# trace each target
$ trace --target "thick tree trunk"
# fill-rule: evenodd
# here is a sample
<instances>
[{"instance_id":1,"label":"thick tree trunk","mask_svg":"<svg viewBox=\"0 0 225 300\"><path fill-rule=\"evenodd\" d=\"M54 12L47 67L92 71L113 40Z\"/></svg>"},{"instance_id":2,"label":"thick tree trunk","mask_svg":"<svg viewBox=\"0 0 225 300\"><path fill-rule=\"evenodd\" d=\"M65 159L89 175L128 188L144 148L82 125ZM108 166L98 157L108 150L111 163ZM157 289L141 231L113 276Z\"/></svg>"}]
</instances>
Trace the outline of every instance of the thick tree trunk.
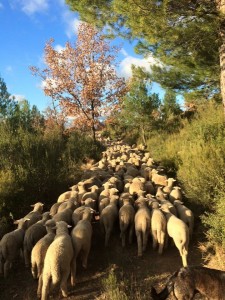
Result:
<instances>
[{"instance_id":1,"label":"thick tree trunk","mask_svg":"<svg viewBox=\"0 0 225 300\"><path fill-rule=\"evenodd\" d=\"M224 113L225 116L225 0L216 0L217 7L219 12L221 16L220 30L219 34L221 39L221 45L219 50L220 62L220 66L221 72L220 77L221 93L223 105Z\"/></svg>"}]
</instances>

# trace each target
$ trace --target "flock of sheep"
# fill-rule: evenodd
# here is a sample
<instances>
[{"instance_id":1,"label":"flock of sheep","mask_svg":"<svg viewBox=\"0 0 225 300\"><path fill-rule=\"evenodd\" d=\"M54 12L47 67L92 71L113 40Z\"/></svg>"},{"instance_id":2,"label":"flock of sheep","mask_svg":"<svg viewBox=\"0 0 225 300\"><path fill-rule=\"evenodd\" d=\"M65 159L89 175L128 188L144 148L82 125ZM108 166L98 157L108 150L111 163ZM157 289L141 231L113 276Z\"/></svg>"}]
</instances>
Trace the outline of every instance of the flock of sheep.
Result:
<instances>
[{"instance_id":1,"label":"flock of sheep","mask_svg":"<svg viewBox=\"0 0 225 300\"><path fill-rule=\"evenodd\" d=\"M82 256L82 266L86 268L92 240L92 219L99 220L104 236L105 247L109 246L110 238L116 223L119 223L122 247L126 246L127 240L130 244L136 234L138 256L141 256L146 249L150 234L152 236L153 249L157 248L160 255L168 244L171 237L182 258L183 266L187 266L188 245L193 231L194 219L192 211L183 204L181 188L175 185L176 180L167 176L163 167L155 163L148 152L138 148L129 146L120 142L116 142L109 145L106 151L102 155L102 159L83 174L81 181L59 196L57 202L53 204L49 212L43 212L43 204L39 202L34 205L33 211L14 223L19 225L17 229L4 235L0 243L0 271L6 278L13 264L22 250L26 267L31 267L33 277L38 279L37 295L43 300L47 299L52 287L60 285L63 297L67 297L67 281L71 275L71 285L75 287L76 279L76 264L78 255Z\"/></svg>"}]
</instances>

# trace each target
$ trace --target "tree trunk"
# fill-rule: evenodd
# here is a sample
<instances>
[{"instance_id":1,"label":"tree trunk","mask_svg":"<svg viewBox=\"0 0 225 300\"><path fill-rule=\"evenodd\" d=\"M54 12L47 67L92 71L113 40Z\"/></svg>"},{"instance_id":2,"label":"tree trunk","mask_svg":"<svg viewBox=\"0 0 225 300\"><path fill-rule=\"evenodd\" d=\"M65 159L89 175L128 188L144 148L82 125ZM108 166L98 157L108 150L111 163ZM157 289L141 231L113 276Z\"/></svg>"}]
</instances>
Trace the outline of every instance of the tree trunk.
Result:
<instances>
[{"instance_id":1,"label":"tree trunk","mask_svg":"<svg viewBox=\"0 0 225 300\"><path fill-rule=\"evenodd\" d=\"M219 33L221 41L221 45L219 49L220 67L221 70L220 77L221 94L222 98L224 113L225 116L225 0L216 0L217 7L219 12L221 16L220 30Z\"/></svg>"},{"instance_id":2,"label":"tree trunk","mask_svg":"<svg viewBox=\"0 0 225 300\"><path fill-rule=\"evenodd\" d=\"M94 143L96 142L96 130L94 124L92 126L92 131Z\"/></svg>"}]
</instances>

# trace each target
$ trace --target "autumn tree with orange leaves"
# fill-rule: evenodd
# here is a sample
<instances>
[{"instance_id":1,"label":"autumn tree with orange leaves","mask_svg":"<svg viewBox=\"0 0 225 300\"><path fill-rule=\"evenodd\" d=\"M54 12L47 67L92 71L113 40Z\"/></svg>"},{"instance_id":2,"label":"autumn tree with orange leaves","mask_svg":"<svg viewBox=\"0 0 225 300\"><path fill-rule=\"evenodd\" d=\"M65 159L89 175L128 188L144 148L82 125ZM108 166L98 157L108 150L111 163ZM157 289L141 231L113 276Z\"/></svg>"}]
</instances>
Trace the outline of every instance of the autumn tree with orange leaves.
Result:
<instances>
[{"instance_id":1,"label":"autumn tree with orange leaves","mask_svg":"<svg viewBox=\"0 0 225 300\"><path fill-rule=\"evenodd\" d=\"M54 40L52 39L45 45L45 60L47 68L40 70L39 68L32 66L31 70L33 74L41 77L44 82L44 91L46 95L52 97L53 100L59 102L60 107L72 121L74 127L81 129L87 128L91 130L95 141L96 126L99 122L99 118L107 115L118 106L121 98L126 92L126 87L125 80L116 74L116 55L120 49L116 46L112 46L104 38L103 33L99 32L91 25L85 23L81 23L78 29L78 35L74 47L71 43L67 42L64 49L58 51L54 49L53 44Z\"/></svg>"}]
</instances>

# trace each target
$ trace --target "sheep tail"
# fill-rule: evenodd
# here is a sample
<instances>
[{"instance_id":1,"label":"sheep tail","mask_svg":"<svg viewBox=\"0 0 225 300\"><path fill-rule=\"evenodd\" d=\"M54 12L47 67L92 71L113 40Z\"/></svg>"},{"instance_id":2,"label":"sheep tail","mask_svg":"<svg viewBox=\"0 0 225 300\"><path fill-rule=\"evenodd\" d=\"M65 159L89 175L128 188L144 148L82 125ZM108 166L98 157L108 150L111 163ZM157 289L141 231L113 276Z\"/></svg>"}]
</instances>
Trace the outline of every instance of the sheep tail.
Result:
<instances>
[{"instance_id":1,"label":"sheep tail","mask_svg":"<svg viewBox=\"0 0 225 300\"><path fill-rule=\"evenodd\" d=\"M163 300L167 299L167 298L174 289L174 283L176 278L178 274L178 271L177 271L171 276L170 276L168 281L164 289L159 293L157 293L155 288L153 287L151 287L151 296L153 300Z\"/></svg>"}]
</instances>

